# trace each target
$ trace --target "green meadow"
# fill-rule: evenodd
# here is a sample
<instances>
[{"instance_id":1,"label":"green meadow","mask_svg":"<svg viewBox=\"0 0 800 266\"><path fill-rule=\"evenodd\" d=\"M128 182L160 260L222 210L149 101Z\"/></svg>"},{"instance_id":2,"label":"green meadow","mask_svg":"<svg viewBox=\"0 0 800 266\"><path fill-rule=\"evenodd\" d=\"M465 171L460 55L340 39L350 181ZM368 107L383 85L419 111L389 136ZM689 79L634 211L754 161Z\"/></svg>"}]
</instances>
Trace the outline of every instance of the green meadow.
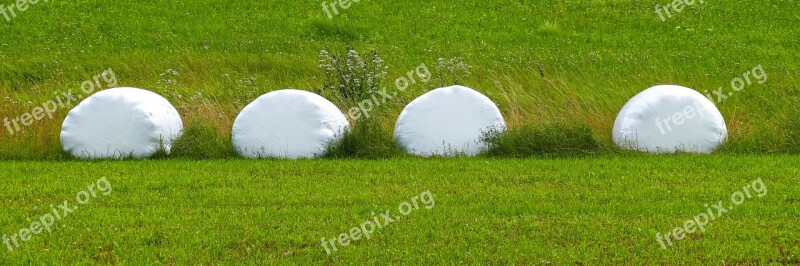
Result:
<instances>
[{"instance_id":1,"label":"green meadow","mask_svg":"<svg viewBox=\"0 0 800 266\"><path fill-rule=\"evenodd\" d=\"M0 235L17 237L20 246L0 245L0 264L589 264L800 264L798 184L800 144L800 2L786 0L696 1L662 20L655 9L672 1L596 0L589 1L511 0L485 1L359 1L333 12L330 1L39 1L20 11L12 1L1 2L0 25L0 119L16 120L19 126L0 122ZM313 160L245 160L237 157L230 144L231 125L242 108L264 93L289 87L321 93L346 111L356 103L322 88L332 80L320 66L320 53L341 54L349 49L379 55L386 67L385 86L394 89L394 81L424 63L430 71L430 81L417 83L372 110L371 118L353 122L355 132L324 158ZM149 89L167 98L181 114L186 130L170 154L146 160L80 162L64 154L58 137L67 112L88 96L80 87L87 81L104 90L111 82L94 77L110 68L115 75L114 85ZM655 156L618 150L610 134L617 114L629 99L646 88L661 84L679 84L710 96L723 115L729 131L728 141L716 154ZM497 141L497 148L475 158L423 159L405 155L391 140L395 121L405 105L428 90L456 84L469 86L495 101L509 126L510 137ZM436 201L432 208L420 208L372 234L328 254L320 239L333 239L385 211L393 209L428 190ZM760 178L768 193L748 198L705 227L678 240L672 231ZM108 195L99 194L43 232L21 242L19 232L66 201L72 201L104 176L113 189ZM22 125L23 117L50 100L63 102L52 114ZM655 235L671 233L673 244L663 248ZM750 82L736 89L731 81L749 76ZM762 79L751 76L757 66L764 70Z\"/></svg>"},{"instance_id":2,"label":"green meadow","mask_svg":"<svg viewBox=\"0 0 800 266\"><path fill-rule=\"evenodd\" d=\"M11 251L3 247L0 264L286 264L753 264L798 264L800 241L797 236L799 160L791 156L720 156L628 157L603 157L584 159L402 159L369 161L311 160L302 161L196 160L108 162L6 162L1 164L0 227L2 234L14 234L51 210L50 204L75 203L78 194L101 177L107 177L109 195L100 193L43 232ZM699 230L663 248L654 236L672 231L721 200L729 206L731 196L760 177L765 187L742 202ZM369 239L359 239L328 254L320 239L332 239L388 210L398 220L375 231ZM422 204L405 216L399 214L399 205L429 190L435 204Z\"/></svg>"},{"instance_id":3,"label":"green meadow","mask_svg":"<svg viewBox=\"0 0 800 266\"><path fill-rule=\"evenodd\" d=\"M152 90L171 100L186 121L215 128L220 139L228 140L233 119L245 105L263 93L288 87L316 91L326 82L318 63L320 50L341 51L350 46L363 54L375 50L386 63L388 84L420 64L427 64L434 78L428 83L416 84L381 107L383 127L390 132L397 115L408 102L428 90L457 83L479 90L497 103L511 128L560 122L589 126L600 144L611 147L610 131L616 115L627 100L646 88L659 84L678 84L709 94L723 86L723 94L731 93L731 81L761 64L769 78L762 85L755 82L717 104L729 127L730 141L725 150L737 153L799 152L797 116L800 46L797 11L800 3L789 1L720 1L689 6L662 22L653 1L595 1L573 2L547 1L427 1L359 2L329 19L320 2L240 1L158 1L115 3L94 1L42 2L31 6L9 22L0 24L0 95L0 116L14 118L71 89L78 91L82 82L111 67L122 85ZM0 157L11 159L53 158L60 150L58 134L62 120L77 101L56 111L54 118L39 120L11 135L6 128L0 136ZM447 62L438 68L440 58Z\"/></svg>"}]
</instances>

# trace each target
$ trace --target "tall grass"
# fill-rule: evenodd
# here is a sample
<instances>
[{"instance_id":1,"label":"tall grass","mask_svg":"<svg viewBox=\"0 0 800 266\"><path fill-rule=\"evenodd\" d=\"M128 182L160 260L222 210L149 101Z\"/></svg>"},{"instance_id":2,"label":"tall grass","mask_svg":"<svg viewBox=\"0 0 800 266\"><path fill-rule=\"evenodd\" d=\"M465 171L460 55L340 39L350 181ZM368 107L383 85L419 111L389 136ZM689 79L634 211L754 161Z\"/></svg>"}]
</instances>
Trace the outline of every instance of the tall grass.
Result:
<instances>
[{"instance_id":1,"label":"tall grass","mask_svg":"<svg viewBox=\"0 0 800 266\"><path fill-rule=\"evenodd\" d=\"M591 128L584 124L548 123L540 125L526 125L506 131L502 131L498 129L492 129L484 133L482 140L489 146L484 155L495 157L514 157L518 158L533 157L578 156L592 155L599 152L600 146L594 137Z\"/></svg>"},{"instance_id":2,"label":"tall grass","mask_svg":"<svg viewBox=\"0 0 800 266\"><path fill-rule=\"evenodd\" d=\"M193 120L185 128L182 136L173 143L170 156L180 158L205 159L231 158L237 155L232 145L229 137L220 135L219 131L213 126L198 120Z\"/></svg>"},{"instance_id":3,"label":"tall grass","mask_svg":"<svg viewBox=\"0 0 800 266\"><path fill-rule=\"evenodd\" d=\"M374 51L369 52L364 58L355 49L347 47L343 52L331 54L326 50L321 51L319 57L319 67L323 71L325 79L325 83L320 90L320 94L333 93L337 94L343 98L349 100L353 105L358 101L369 98L374 93L380 89L387 75L383 59Z\"/></svg>"},{"instance_id":4,"label":"tall grass","mask_svg":"<svg viewBox=\"0 0 800 266\"><path fill-rule=\"evenodd\" d=\"M325 158L372 159L382 159L403 156L405 152L394 141L392 132L389 128L382 124L380 119L374 118L364 118L356 122L349 131L345 133L341 141L330 146Z\"/></svg>"}]
</instances>

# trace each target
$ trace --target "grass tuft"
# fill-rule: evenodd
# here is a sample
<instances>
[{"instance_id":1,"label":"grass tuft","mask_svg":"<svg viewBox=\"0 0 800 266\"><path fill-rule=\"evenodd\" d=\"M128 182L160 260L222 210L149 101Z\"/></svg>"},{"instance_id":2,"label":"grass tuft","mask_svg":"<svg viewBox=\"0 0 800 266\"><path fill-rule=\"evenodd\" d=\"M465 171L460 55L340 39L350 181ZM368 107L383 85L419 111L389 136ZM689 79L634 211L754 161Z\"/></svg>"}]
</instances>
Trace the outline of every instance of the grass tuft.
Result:
<instances>
[{"instance_id":1,"label":"grass tuft","mask_svg":"<svg viewBox=\"0 0 800 266\"><path fill-rule=\"evenodd\" d=\"M382 125L378 119L374 118L364 118L360 120L346 133L341 141L330 146L327 153L324 157L328 158L373 159L382 159L403 156L405 153L394 141L392 132Z\"/></svg>"},{"instance_id":2,"label":"grass tuft","mask_svg":"<svg viewBox=\"0 0 800 266\"><path fill-rule=\"evenodd\" d=\"M600 147L597 141L594 137L591 129L588 125L582 124L548 123L541 125L526 125L509 131L501 132L495 129L489 131L484 134L483 141L488 144L489 148L484 154L488 156L497 157L513 157L517 158L534 157L561 157L580 156L593 154L599 151Z\"/></svg>"},{"instance_id":3,"label":"grass tuft","mask_svg":"<svg viewBox=\"0 0 800 266\"><path fill-rule=\"evenodd\" d=\"M222 136L214 126L196 120L192 120L184 130L183 135L177 140L173 144L171 151L171 157L198 159L227 158L237 156L229 139Z\"/></svg>"},{"instance_id":4,"label":"grass tuft","mask_svg":"<svg viewBox=\"0 0 800 266\"><path fill-rule=\"evenodd\" d=\"M362 38L364 29L356 26L343 24L338 24L325 20L317 19L312 21L311 22L311 27L314 33L324 37L330 37L346 41L353 41L358 40Z\"/></svg>"}]
</instances>

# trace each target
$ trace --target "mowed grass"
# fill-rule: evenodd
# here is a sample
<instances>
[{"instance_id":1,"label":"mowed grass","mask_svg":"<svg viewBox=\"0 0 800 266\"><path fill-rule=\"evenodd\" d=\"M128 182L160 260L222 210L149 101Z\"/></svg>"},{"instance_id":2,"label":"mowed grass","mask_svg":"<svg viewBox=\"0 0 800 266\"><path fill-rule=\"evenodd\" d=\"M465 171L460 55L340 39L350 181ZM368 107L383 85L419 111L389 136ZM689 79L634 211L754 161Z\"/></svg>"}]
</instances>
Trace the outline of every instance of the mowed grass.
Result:
<instances>
[{"instance_id":1,"label":"mowed grass","mask_svg":"<svg viewBox=\"0 0 800 266\"><path fill-rule=\"evenodd\" d=\"M786 156L754 157L724 156L673 156L665 157L601 157L585 159L522 160L512 159L403 159L368 161L340 160L286 161L217 160L205 161L45 162L0 162L0 233L13 234L50 210L50 206L68 200L74 206L76 194L101 177L107 177L113 189L109 196L99 196L57 223L53 232L37 235L13 252L1 247L0 264L118 263L215 264L241 263L252 264L420 264L445 263L508 264L667 264L696 263L711 264L800 263L800 239L797 234L800 196L798 158ZM656 232L667 233L722 199L728 206L732 194L760 177L767 189L766 196L750 198L707 226L705 232L693 233L664 251L655 239ZM321 244L321 238L331 239L387 210L398 216L397 206L428 190L434 195L435 203L431 209L422 208L379 230L368 240L360 239L328 256Z\"/></svg>"},{"instance_id":2,"label":"mowed grass","mask_svg":"<svg viewBox=\"0 0 800 266\"><path fill-rule=\"evenodd\" d=\"M159 1L115 3L95 0L78 1L38 3L9 22L0 23L0 116L15 118L68 89L78 90L80 83L111 67L119 78L119 85L145 88L166 96L178 109L187 124L194 123L215 127L222 142L229 141L229 132L235 116L248 103L263 93L288 87L314 91L326 82L317 62L320 50L343 51L348 45L364 53L375 49L389 65L389 82L424 62L430 68L434 79L428 84L417 84L383 105L378 118L390 133L398 113L410 100L433 88L460 83L478 90L495 100L512 129L554 123L586 124L603 147L611 146L610 132L616 115L626 101L645 88L659 84L673 83L691 87L706 95L723 86L723 92L734 94L718 104L731 132L726 153L800 153L800 122L797 117L800 53L799 2L783 0L753 1L716 1L690 6L663 22L654 11L655 4L664 5L672 1L537 1L515 0L485 1L368 1L356 3L330 20L318 1ZM0 159L60 158L59 126L74 103L59 109L54 118L35 122L12 135L6 129L0 130ZM754 83L734 93L730 81L761 64L768 75L765 84ZM456 56L469 66L470 75L436 66L439 59L450 60Z\"/></svg>"}]
</instances>

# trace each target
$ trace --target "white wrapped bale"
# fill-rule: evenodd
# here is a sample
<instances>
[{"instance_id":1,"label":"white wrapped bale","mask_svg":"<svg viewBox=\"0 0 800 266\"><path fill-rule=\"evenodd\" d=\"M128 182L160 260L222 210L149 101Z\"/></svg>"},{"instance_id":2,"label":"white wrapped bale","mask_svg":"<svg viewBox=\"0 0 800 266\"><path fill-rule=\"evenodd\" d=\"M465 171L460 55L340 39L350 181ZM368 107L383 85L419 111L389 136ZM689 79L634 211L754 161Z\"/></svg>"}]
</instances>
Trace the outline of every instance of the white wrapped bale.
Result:
<instances>
[{"instance_id":1,"label":"white wrapped bale","mask_svg":"<svg viewBox=\"0 0 800 266\"><path fill-rule=\"evenodd\" d=\"M325 153L331 144L340 140L349 128L349 124L344 114L332 103L326 99L316 94L299 90L288 89L271 92L263 95L245 107L235 120L232 131L232 141L237 152L242 156L250 158L286 158L291 159L319 157Z\"/></svg>"},{"instance_id":2,"label":"white wrapped bale","mask_svg":"<svg viewBox=\"0 0 800 266\"><path fill-rule=\"evenodd\" d=\"M655 153L673 153L677 152L710 153L716 150L727 138L727 129L724 119L719 111L711 101L695 90L675 85L663 85L650 88L640 93L627 102L618 115L613 130L613 140L620 148Z\"/></svg>"},{"instance_id":3,"label":"white wrapped bale","mask_svg":"<svg viewBox=\"0 0 800 266\"><path fill-rule=\"evenodd\" d=\"M419 97L406 106L397 120L394 136L396 142L409 153L418 156L446 156L463 155L474 156L487 149L487 144L481 140L485 133L492 131L500 132L505 131L506 125L498 107L486 96L472 89L461 86L452 86L433 90Z\"/></svg>"},{"instance_id":4,"label":"white wrapped bale","mask_svg":"<svg viewBox=\"0 0 800 266\"><path fill-rule=\"evenodd\" d=\"M78 158L87 159L102 159L143 158L151 156L162 149L169 153L173 141L179 137L182 132L183 126L181 119L177 111L166 99L155 93L145 90L134 88L115 88L98 92L87 98L70 111L62 124L61 139L63 150Z\"/></svg>"}]
</instances>

